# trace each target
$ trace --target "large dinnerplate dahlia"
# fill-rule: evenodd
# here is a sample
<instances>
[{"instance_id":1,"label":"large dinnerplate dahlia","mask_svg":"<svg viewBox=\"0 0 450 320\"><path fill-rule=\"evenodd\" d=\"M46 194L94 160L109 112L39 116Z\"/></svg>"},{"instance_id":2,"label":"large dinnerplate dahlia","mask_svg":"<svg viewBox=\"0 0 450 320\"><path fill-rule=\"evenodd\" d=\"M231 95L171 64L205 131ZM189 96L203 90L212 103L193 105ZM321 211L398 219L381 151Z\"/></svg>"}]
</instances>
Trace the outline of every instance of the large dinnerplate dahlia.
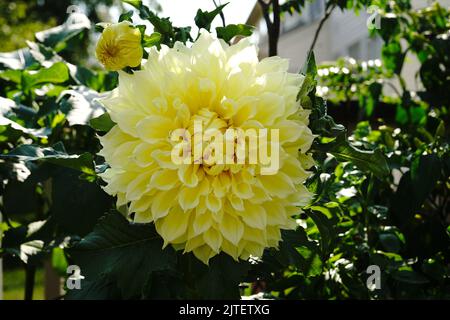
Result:
<instances>
[{"instance_id":1,"label":"large dinnerplate dahlia","mask_svg":"<svg viewBox=\"0 0 450 320\"><path fill-rule=\"evenodd\" d=\"M265 247L277 247L281 237L280 229L292 229L297 226L292 216L301 212L300 208L308 203L312 194L302 185L309 174L306 170L312 165L312 158L306 154L314 138L308 126L309 111L302 109L296 98L304 76L287 72L288 61L275 56L258 61L256 48L246 39L231 46L204 31L199 38L190 48L178 42L173 49L163 46L159 51L153 48L141 70L131 74L120 72L118 88L102 101L116 125L101 139L102 154L111 168L101 175L107 183L105 191L117 197L117 206L128 205L128 211L136 223L153 222L165 245L172 244L175 248L190 252L205 263L222 251L237 259L247 259L250 255L260 257ZM192 164L177 164L172 161L171 152L176 144L171 138L171 132L180 128L191 130L195 121L201 121L205 129L214 128L223 132L228 128L279 129L279 141L268 141L279 149L280 169L272 174L262 174L260 164L240 164L202 163L193 158Z\"/></svg>"}]
</instances>

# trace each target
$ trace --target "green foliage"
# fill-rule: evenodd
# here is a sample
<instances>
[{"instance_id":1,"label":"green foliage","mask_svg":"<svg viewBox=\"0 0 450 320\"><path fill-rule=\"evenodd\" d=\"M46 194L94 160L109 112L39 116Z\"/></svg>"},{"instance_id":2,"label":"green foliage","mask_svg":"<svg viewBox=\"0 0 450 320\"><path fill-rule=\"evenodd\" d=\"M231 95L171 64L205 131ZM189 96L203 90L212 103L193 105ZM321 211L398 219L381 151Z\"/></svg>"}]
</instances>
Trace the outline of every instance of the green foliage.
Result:
<instances>
[{"instance_id":1,"label":"green foliage","mask_svg":"<svg viewBox=\"0 0 450 320\"><path fill-rule=\"evenodd\" d=\"M223 9L228 3L223 4L217 7L212 11L211 12L203 11L200 9L198 10L196 15L194 19L196 25L199 29L202 28L208 30L206 31L210 31L212 21L216 18L215 17L221 13Z\"/></svg>"},{"instance_id":2,"label":"green foliage","mask_svg":"<svg viewBox=\"0 0 450 320\"><path fill-rule=\"evenodd\" d=\"M89 123L91 127L100 132L108 132L115 124L111 119L108 113L105 113L100 116L96 118L91 119Z\"/></svg>"},{"instance_id":3,"label":"green foliage","mask_svg":"<svg viewBox=\"0 0 450 320\"><path fill-rule=\"evenodd\" d=\"M185 43L188 41L193 40L190 34L191 27L175 27L170 20L170 18L166 17L161 18L147 6L142 3L142 1L124 1L137 9L139 13L139 17L150 22L154 29L154 31L160 38L157 44L164 44L171 47L178 41ZM151 45L155 45L154 40L156 36L155 34L153 40L154 41L150 41Z\"/></svg>"},{"instance_id":4,"label":"green foliage","mask_svg":"<svg viewBox=\"0 0 450 320\"><path fill-rule=\"evenodd\" d=\"M279 251L266 251L261 262L255 265L251 273L265 288L265 296L286 299L343 299L347 298L368 299L410 299L449 298L449 261L450 243L448 207L449 183L449 150L448 129L445 125L448 119L448 99L444 103L448 60L438 53L432 65L426 62L433 58L427 53L440 52L448 45L448 38L441 35L449 33L448 12L437 4L417 12L412 10L408 1L378 3L388 14L382 19L382 28L378 31L385 42L381 61L358 62L353 59L341 59L336 62L316 67L311 57L302 72L306 78L298 96L303 105L311 109L311 126L316 134L320 135L313 146L317 165L315 173L309 180L309 189L316 194L315 199L298 217L302 226L290 236L285 234ZM408 91L400 74L406 51L414 52L422 63L418 75L421 82L431 84L423 91L415 94ZM337 115L344 110L355 106L353 120L358 121L354 132L346 139L345 128L334 121L327 111ZM367 269L371 265L378 265L381 270L381 289L369 290L366 285ZM341 147L357 149L358 158L339 155ZM401 86L394 89L395 97L384 93L393 89L394 79L399 80ZM435 64L440 62L439 79L432 77ZM288 1L286 5L300 4L300 1ZM323 98L329 99L332 103L328 108ZM291 7L291 12L303 9ZM309 265L302 258L309 257ZM317 72L318 86L314 85ZM425 68L431 71L420 73ZM404 43L410 46L405 50Z\"/></svg>"},{"instance_id":5,"label":"green foliage","mask_svg":"<svg viewBox=\"0 0 450 320\"><path fill-rule=\"evenodd\" d=\"M191 255L182 255L170 247L162 248L163 242L151 224L132 224L118 213L114 212L103 217L93 231L69 250L69 261L75 261L81 268L86 279L83 283L82 289L70 291L67 298L72 299L98 299L111 298L115 299L156 298L239 298L238 284L249 267L242 262L237 264L229 257L222 255L212 259L210 266L206 267Z\"/></svg>"},{"instance_id":6,"label":"green foliage","mask_svg":"<svg viewBox=\"0 0 450 320\"><path fill-rule=\"evenodd\" d=\"M67 47L67 43L84 32L85 28L74 28L69 37L66 29L56 28L40 34L41 42L28 42L28 47L10 56L0 68L0 93L1 97L0 134L1 152L0 156L1 194L2 199L1 210L6 225L0 255L10 255L29 265L40 266L45 259L52 259L52 263L60 269L64 269L64 257L61 250L91 231L97 221L112 205L112 198L105 194L97 182L94 166L94 154L99 148L95 131L86 125L90 118L104 110L92 101L101 91L110 90L117 84L116 74L92 70L69 63L60 56ZM61 49L59 53L44 44L53 39L51 44Z\"/></svg>"},{"instance_id":7,"label":"green foliage","mask_svg":"<svg viewBox=\"0 0 450 320\"><path fill-rule=\"evenodd\" d=\"M121 297L126 299L135 298L145 298L151 294L152 277L159 272L173 272L176 260L175 251L171 248L162 249L162 240L156 233L153 226L145 225L130 225L126 219L117 213L108 215L101 219L99 223L91 233L69 250L69 257L79 265L86 279L80 291L71 291L69 297L73 294L74 298L79 297L94 299L103 296L113 297L113 292L119 293Z\"/></svg>"},{"instance_id":8,"label":"green foliage","mask_svg":"<svg viewBox=\"0 0 450 320\"><path fill-rule=\"evenodd\" d=\"M248 36L252 35L252 33L253 27L248 25L242 24L230 24L225 27L217 27L216 30L217 36L222 39L229 43L235 36Z\"/></svg>"},{"instance_id":9,"label":"green foliage","mask_svg":"<svg viewBox=\"0 0 450 320\"><path fill-rule=\"evenodd\" d=\"M346 130L342 125L337 125L331 117L327 113L327 109L326 102L320 97L316 97L316 92L315 79L317 75L317 68L315 63L314 54L310 53L304 70L305 80L299 94L302 104L307 106L313 110L310 117L312 122L311 127L314 133L320 135L313 147L313 151L332 154L339 161L343 162L350 161L355 165L361 169L372 173L376 176L381 179L389 174L389 168L385 158L379 150L361 150L350 144L346 137Z\"/></svg>"}]
</instances>

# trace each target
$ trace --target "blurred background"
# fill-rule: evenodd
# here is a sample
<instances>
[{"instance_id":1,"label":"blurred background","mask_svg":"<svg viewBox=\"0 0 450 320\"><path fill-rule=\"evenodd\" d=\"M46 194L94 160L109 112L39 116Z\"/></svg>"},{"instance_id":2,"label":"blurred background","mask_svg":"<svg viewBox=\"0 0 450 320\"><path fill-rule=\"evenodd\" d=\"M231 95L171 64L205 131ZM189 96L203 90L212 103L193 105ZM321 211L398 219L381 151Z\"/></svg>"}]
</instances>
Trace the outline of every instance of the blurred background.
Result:
<instances>
[{"instance_id":1,"label":"blurred background","mask_svg":"<svg viewBox=\"0 0 450 320\"><path fill-rule=\"evenodd\" d=\"M122 11L131 9L132 7L118 0L85 0L81 1L59 0L34 0L12 1L1 0L0 5L0 40L2 44L0 52L7 52L26 47L26 40L34 40L35 33L61 24L66 21L74 6L94 23L101 22L116 21ZM366 23L371 14L362 9L357 14L352 10L334 10L323 27L315 45L315 53L317 62L333 61L345 56L364 61L380 59L382 41L379 36L370 36ZM307 1L301 14L283 14L278 55L289 59L291 71L299 71L304 62L307 52L320 22L325 13L325 0ZM256 26L252 39L261 46L261 57L267 56L267 31L261 9L256 0L220 0L229 3L223 10L227 23L244 23ZM215 7L213 0L144 0L143 3L162 15L170 17L175 26L191 26L195 33L194 17L199 8L205 11L212 11ZM409 87L413 90L420 90L420 85L413 79L419 65L414 55L408 53L403 70L403 75ZM93 35L85 40L84 46L80 46L77 53L72 53L77 61L95 65L92 45L97 37ZM429 6L430 0L414 0L410 2L415 10ZM214 19L212 27L222 25L220 19ZM441 5L445 7L450 4L449 0L440 0ZM150 27L148 21L142 21ZM90 50L84 50L91 44Z\"/></svg>"}]
</instances>

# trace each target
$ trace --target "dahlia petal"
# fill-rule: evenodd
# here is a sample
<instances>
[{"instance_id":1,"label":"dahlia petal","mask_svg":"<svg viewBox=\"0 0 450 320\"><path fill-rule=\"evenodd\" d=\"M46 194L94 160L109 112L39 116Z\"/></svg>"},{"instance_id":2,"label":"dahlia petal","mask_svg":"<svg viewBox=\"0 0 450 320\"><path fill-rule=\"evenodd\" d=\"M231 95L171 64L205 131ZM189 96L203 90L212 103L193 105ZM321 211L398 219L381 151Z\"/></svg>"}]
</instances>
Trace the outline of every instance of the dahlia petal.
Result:
<instances>
[{"instance_id":1,"label":"dahlia petal","mask_svg":"<svg viewBox=\"0 0 450 320\"><path fill-rule=\"evenodd\" d=\"M213 212L217 212L221 209L222 205L222 200L217 197L212 193L206 197L206 205L209 210Z\"/></svg>"},{"instance_id":2,"label":"dahlia petal","mask_svg":"<svg viewBox=\"0 0 450 320\"><path fill-rule=\"evenodd\" d=\"M139 175L133 180L128 184L126 191L127 198L129 201L132 200L136 200L138 199L145 193L149 190L148 183L149 183L152 172L146 172Z\"/></svg>"},{"instance_id":3,"label":"dahlia petal","mask_svg":"<svg viewBox=\"0 0 450 320\"><path fill-rule=\"evenodd\" d=\"M187 210L191 209L195 207L199 204L199 198L200 196L197 188L183 187L182 187L179 193L178 198L178 202L181 207L183 210Z\"/></svg>"},{"instance_id":4,"label":"dahlia petal","mask_svg":"<svg viewBox=\"0 0 450 320\"><path fill-rule=\"evenodd\" d=\"M216 254L207 244L203 245L194 249L193 252L196 257L200 260L207 265L209 264L209 259Z\"/></svg>"},{"instance_id":5,"label":"dahlia petal","mask_svg":"<svg viewBox=\"0 0 450 320\"><path fill-rule=\"evenodd\" d=\"M244 226L240 219L229 214L224 214L224 215L220 224L219 225L220 231L224 237L234 245L237 245L242 237L244 232Z\"/></svg>"},{"instance_id":6,"label":"dahlia petal","mask_svg":"<svg viewBox=\"0 0 450 320\"><path fill-rule=\"evenodd\" d=\"M265 189L271 194L278 197L283 198L295 191L295 187L290 179L286 174L280 172L275 175L270 175L260 176L260 180Z\"/></svg>"},{"instance_id":7,"label":"dahlia petal","mask_svg":"<svg viewBox=\"0 0 450 320\"><path fill-rule=\"evenodd\" d=\"M242 214L241 216L244 222L248 225L254 228L260 229L264 229L266 226L267 221L266 212L262 206L253 204L249 202L245 202L245 214Z\"/></svg>"},{"instance_id":8,"label":"dahlia petal","mask_svg":"<svg viewBox=\"0 0 450 320\"><path fill-rule=\"evenodd\" d=\"M179 182L178 178L178 174L176 170L160 170L153 174L150 181L150 186L157 189L162 190L169 190L175 187Z\"/></svg>"},{"instance_id":9,"label":"dahlia petal","mask_svg":"<svg viewBox=\"0 0 450 320\"><path fill-rule=\"evenodd\" d=\"M153 221L152 215L150 211L142 211L140 212L136 212L134 215L134 219L132 220L136 223L148 223Z\"/></svg>"},{"instance_id":10,"label":"dahlia petal","mask_svg":"<svg viewBox=\"0 0 450 320\"><path fill-rule=\"evenodd\" d=\"M138 122L136 127L137 133L142 140L149 143L153 143L157 142L162 139L168 138L171 130L174 129L173 124L173 120L165 117L156 115L151 115L153 116L148 116Z\"/></svg>"},{"instance_id":11,"label":"dahlia petal","mask_svg":"<svg viewBox=\"0 0 450 320\"><path fill-rule=\"evenodd\" d=\"M202 214L196 214L196 218L193 223L193 235L196 236L204 232L210 228L212 224L212 220L211 215L210 213L206 213Z\"/></svg>"},{"instance_id":12,"label":"dahlia petal","mask_svg":"<svg viewBox=\"0 0 450 320\"><path fill-rule=\"evenodd\" d=\"M190 214L185 212L179 207L175 207L171 209L169 214L163 219L159 219L156 225L158 233L164 238L165 245L179 237L186 231Z\"/></svg>"},{"instance_id":13,"label":"dahlia petal","mask_svg":"<svg viewBox=\"0 0 450 320\"><path fill-rule=\"evenodd\" d=\"M213 228L209 228L203 235L203 237L205 241L210 247L214 252L218 253L221 245L222 243L222 236L220 232Z\"/></svg>"},{"instance_id":14,"label":"dahlia petal","mask_svg":"<svg viewBox=\"0 0 450 320\"><path fill-rule=\"evenodd\" d=\"M172 192L168 191L162 191L158 193L157 193L153 200L151 207L151 210L152 216L155 221L166 216L173 205L172 198L173 200L173 196Z\"/></svg>"}]
</instances>

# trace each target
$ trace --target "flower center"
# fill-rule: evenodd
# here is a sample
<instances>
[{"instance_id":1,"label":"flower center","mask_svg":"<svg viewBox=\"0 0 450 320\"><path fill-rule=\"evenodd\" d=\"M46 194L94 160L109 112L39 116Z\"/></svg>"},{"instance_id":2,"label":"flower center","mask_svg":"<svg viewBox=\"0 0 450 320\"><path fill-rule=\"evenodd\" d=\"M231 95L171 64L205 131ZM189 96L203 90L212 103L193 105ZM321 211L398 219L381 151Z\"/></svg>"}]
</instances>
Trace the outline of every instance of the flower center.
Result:
<instances>
[{"instance_id":1,"label":"flower center","mask_svg":"<svg viewBox=\"0 0 450 320\"><path fill-rule=\"evenodd\" d=\"M246 165L245 156L245 139L240 139L237 129L230 126L227 120L222 119L217 113L206 108L202 108L196 114L191 117L184 140L191 142L186 144L185 150L187 155L191 157L191 164L199 164L204 171L210 175L217 175L224 171L230 171L233 173L240 171ZM241 161L237 160L240 155Z\"/></svg>"}]
</instances>

